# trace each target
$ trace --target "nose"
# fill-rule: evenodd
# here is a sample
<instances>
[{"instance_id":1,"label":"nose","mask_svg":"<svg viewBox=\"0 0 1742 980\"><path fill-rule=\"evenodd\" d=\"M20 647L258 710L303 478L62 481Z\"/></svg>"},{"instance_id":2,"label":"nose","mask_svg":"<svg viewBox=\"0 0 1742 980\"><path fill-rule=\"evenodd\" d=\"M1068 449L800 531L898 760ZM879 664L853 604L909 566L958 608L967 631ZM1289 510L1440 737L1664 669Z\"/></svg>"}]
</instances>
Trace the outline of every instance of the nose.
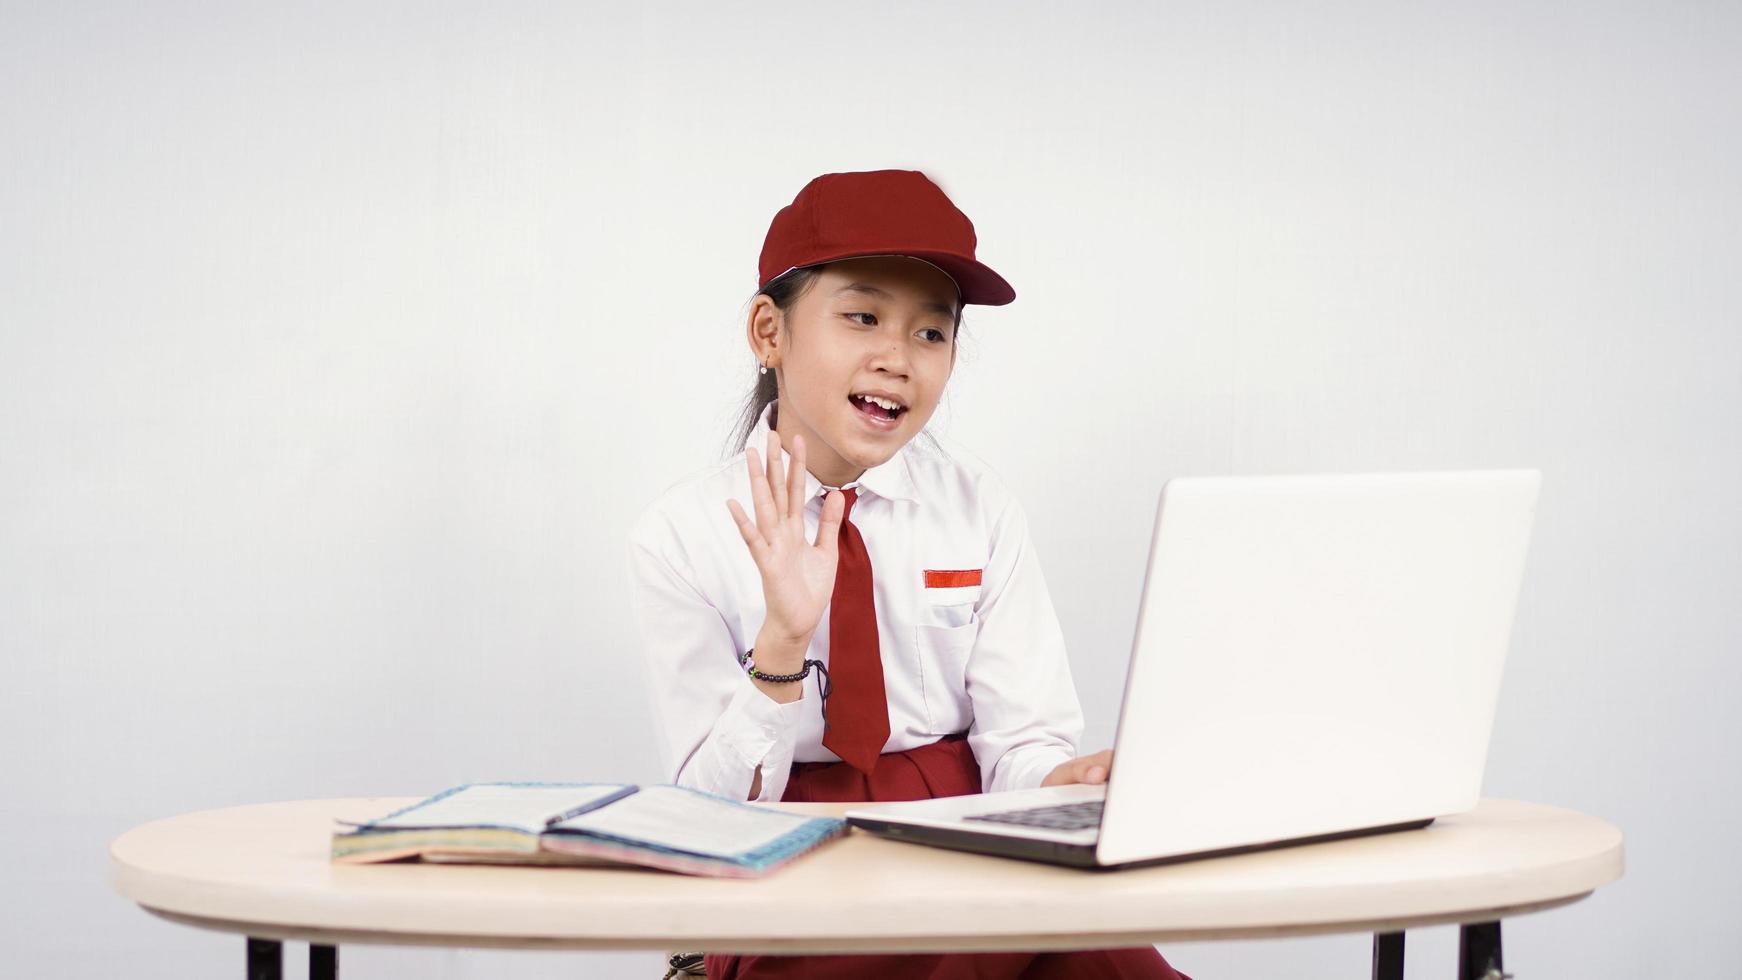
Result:
<instances>
[{"instance_id":1,"label":"nose","mask_svg":"<svg viewBox=\"0 0 1742 980\"><path fill-rule=\"evenodd\" d=\"M884 335L879 338L868 365L872 370L887 373L905 379L908 375L910 367L907 350L900 335Z\"/></svg>"}]
</instances>

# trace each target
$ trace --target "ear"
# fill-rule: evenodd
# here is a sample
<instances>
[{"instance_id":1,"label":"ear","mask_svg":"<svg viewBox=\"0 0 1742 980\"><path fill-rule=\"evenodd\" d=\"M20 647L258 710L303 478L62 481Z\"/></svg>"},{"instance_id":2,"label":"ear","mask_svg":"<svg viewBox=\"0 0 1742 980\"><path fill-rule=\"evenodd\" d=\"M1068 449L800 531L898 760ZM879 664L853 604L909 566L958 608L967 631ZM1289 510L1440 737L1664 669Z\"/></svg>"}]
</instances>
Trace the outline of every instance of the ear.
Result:
<instances>
[{"instance_id":1,"label":"ear","mask_svg":"<svg viewBox=\"0 0 1742 980\"><path fill-rule=\"evenodd\" d=\"M747 319L747 338L752 352L758 362L767 364L771 371L780 364L780 340L784 318L784 314L767 294L758 294L753 300Z\"/></svg>"}]
</instances>

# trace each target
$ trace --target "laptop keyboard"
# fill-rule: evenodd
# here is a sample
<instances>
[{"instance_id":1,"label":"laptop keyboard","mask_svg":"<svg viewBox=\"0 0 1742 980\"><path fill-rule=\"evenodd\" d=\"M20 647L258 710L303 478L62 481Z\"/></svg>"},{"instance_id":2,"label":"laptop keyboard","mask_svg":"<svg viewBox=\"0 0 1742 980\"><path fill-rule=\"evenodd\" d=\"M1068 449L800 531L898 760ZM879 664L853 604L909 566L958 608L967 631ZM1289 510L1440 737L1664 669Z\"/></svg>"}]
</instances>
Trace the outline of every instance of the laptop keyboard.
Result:
<instances>
[{"instance_id":1,"label":"laptop keyboard","mask_svg":"<svg viewBox=\"0 0 1742 980\"><path fill-rule=\"evenodd\" d=\"M1060 830L1078 830L1098 827L1101 820L1103 800L1098 799L1066 804L1028 808L967 816L962 819L984 821Z\"/></svg>"}]
</instances>

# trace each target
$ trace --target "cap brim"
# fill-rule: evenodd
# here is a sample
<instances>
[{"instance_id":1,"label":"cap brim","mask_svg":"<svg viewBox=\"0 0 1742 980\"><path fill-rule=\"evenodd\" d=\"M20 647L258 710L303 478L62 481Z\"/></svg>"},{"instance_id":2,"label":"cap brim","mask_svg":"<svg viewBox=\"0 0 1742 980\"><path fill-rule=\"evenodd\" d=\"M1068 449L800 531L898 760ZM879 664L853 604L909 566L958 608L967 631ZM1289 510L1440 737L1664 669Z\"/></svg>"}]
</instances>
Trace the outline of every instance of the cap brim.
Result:
<instances>
[{"instance_id":1,"label":"cap brim","mask_svg":"<svg viewBox=\"0 0 1742 980\"><path fill-rule=\"evenodd\" d=\"M940 268L956 282L963 304L998 306L1011 303L1016 295L1012 286L1001 276L989 267L973 259L956 253L922 250L909 250L898 252L868 251L831 256L809 263L806 268L846 259L888 255L896 255L921 259Z\"/></svg>"},{"instance_id":2,"label":"cap brim","mask_svg":"<svg viewBox=\"0 0 1742 980\"><path fill-rule=\"evenodd\" d=\"M937 265L957 281L963 304L999 306L1011 303L1016 295L1012 286L1001 276L989 267L973 259L951 253L925 252L905 253Z\"/></svg>"}]
</instances>

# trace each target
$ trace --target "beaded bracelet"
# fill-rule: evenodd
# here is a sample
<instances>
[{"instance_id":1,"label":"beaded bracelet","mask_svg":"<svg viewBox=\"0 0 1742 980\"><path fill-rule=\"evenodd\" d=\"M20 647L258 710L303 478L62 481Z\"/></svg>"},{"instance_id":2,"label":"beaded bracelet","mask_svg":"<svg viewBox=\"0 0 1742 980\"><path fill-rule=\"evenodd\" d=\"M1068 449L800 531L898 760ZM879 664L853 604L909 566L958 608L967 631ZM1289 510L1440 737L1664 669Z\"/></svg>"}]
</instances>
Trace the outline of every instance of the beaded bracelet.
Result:
<instances>
[{"instance_id":1,"label":"beaded bracelet","mask_svg":"<svg viewBox=\"0 0 1742 980\"><path fill-rule=\"evenodd\" d=\"M827 702L833 686L823 662L812 659L804 661L803 669L795 673L779 675L766 673L758 669L753 660L754 647L742 654L738 655L738 661L751 678L776 683L799 682L809 676L813 667L817 670L821 712L825 731L829 728L827 716Z\"/></svg>"}]
</instances>

